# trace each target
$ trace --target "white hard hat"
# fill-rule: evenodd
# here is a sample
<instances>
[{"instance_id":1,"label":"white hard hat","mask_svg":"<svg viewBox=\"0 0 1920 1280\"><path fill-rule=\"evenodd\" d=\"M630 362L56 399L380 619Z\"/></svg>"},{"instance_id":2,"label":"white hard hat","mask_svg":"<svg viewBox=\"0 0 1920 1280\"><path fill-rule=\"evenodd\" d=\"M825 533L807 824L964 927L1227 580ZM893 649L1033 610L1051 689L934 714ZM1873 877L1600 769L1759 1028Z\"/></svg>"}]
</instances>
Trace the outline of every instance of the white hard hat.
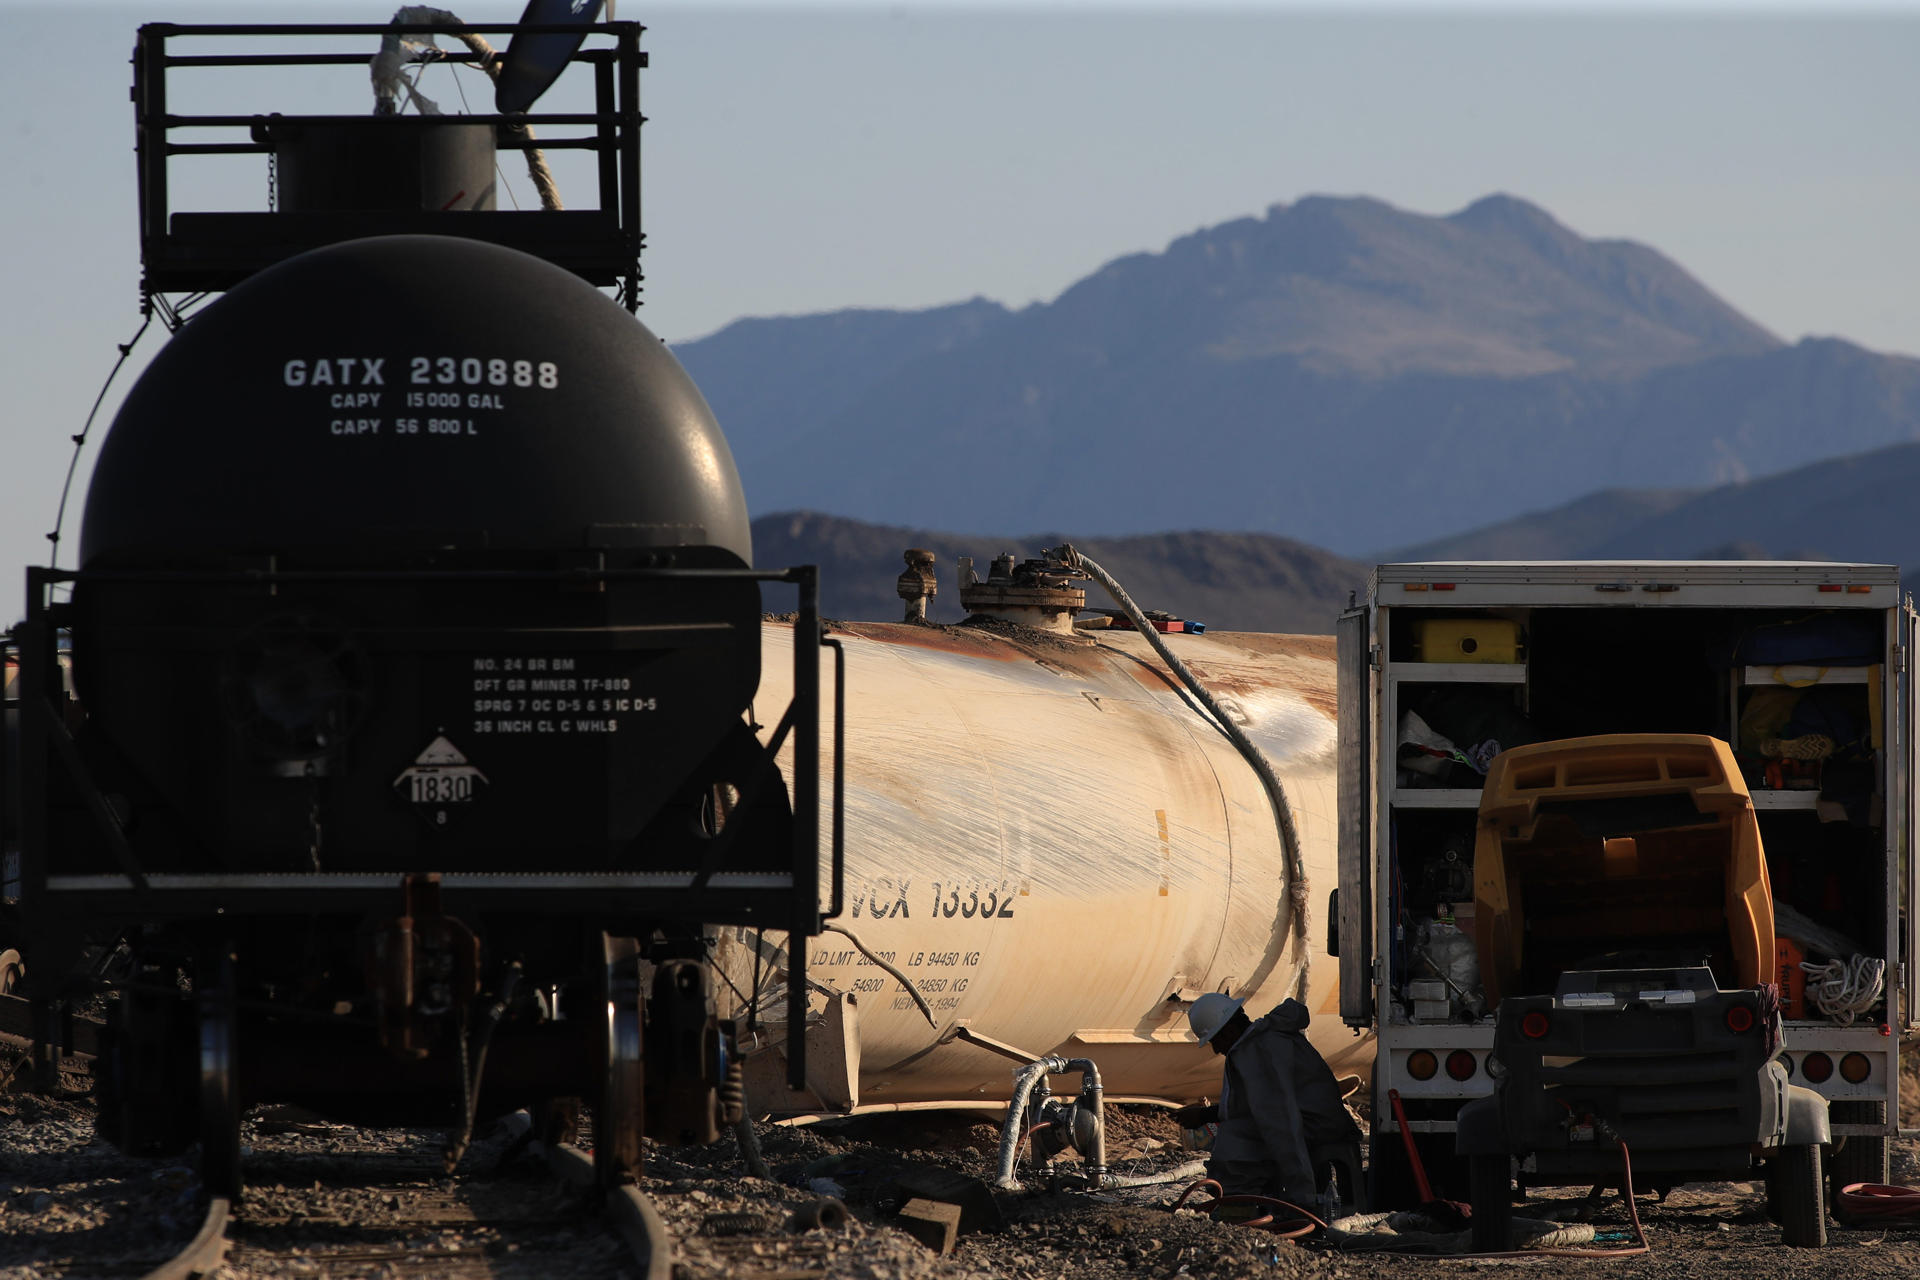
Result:
<instances>
[{"instance_id":1,"label":"white hard hat","mask_svg":"<svg viewBox=\"0 0 1920 1280\"><path fill-rule=\"evenodd\" d=\"M1222 993L1207 993L1196 999L1187 1013L1193 1033L1200 1042L1209 1042L1220 1031L1243 1006L1245 999L1234 999Z\"/></svg>"}]
</instances>

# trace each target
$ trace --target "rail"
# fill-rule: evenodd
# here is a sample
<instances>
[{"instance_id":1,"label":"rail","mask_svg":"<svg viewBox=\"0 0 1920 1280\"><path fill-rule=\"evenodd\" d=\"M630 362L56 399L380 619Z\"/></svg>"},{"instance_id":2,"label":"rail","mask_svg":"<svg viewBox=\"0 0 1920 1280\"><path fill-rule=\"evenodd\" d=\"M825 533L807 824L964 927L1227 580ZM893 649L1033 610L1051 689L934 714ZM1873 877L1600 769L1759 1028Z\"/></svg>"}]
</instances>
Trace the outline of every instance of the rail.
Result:
<instances>
[{"instance_id":1,"label":"rail","mask_svg":"<svg viewBox=\"0 0 1920 1280\"><path fill-rule=\"evenodd\" d=\"M636 1186L628 1184L608 1189L604 1206L611 1225L628 1245L638 1267L638 1280L667 1280L673 1269L672 1237L663 1219L650 1199ZM598 1185L593 1158L570 1144L560 1143L547 1148L548 1166L564 1181L577 1189L588 1190Z\"/></svg>"},{"instance_id":2,"label":"rail","mask_svg":"<svg viewBox=\"0 0 1920 1280\"><path fill-rule=\"evenodd\" d=\"M141 1280L191 1280L195 1277L209 1276L221 1267L229 1245L226 1232L231 1216L231 1203L224 1197L211 1197L201 1226L183 1250L145 1275Z\"/></svg>"},{"instance_id":3,"label":"rail","mask_svg":"<svg viewBox=\"0 0 1920 1280\"><path fill-rule=\"evenodd\" d=\"M370 235L424 233L485 239L543 257L597 285L617 287L628 310L638 309L641 288L640 135L639 82L648 57L639 47L642 24L626 21L584 25L473 23L342 24L147 24L140 28L134 55L134 98L143 303L149 311L164 294L190 295L225 290L273 263L323 245ZM527 210L241 211L177 210L173 204L172 162L181 157L259 155L273 163L278 147L271 134L313 128L376 130L403 121L407 127L446 128L477 126L491 129L497 150L582 150L593 154L597 200L592 208ZM169 109L169 73L180 70L366 66L370 52L316 52L287 49L285 43L341 37L559 35L601 39L570 60L592 69L593 111L388 116L331 114L299 115L224 112L180 113ZM215 41L239 38L281 44L268 52L176 54L170 46L178 40ZM472 51L445 50L436 59L458 65L480 65ZM181 130L229 132L227 137L178 139ZM533 140L533 127L575 131ZM172 324L173 310L162 301L159 308Z\"/></svg>"}]
</instances>

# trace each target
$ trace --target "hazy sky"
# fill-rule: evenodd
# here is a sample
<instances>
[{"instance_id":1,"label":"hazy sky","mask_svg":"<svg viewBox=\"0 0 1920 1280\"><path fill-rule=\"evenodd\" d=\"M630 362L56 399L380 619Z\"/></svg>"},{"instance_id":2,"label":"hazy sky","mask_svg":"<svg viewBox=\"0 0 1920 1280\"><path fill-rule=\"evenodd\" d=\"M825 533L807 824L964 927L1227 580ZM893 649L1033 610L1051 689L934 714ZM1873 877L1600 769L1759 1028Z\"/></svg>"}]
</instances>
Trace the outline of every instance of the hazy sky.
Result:
<instances>
[{"instance_id":1,"label":"hazy sky","mask_svg":"<svg viewBox=\"0 0 1920 1280\"><path fill-rule=\"evenodd\" d=\"M1274 1L1208 8L1060 3L1045 8L872 4L823 9L788 3L750 9L620 2L618 16L646 21L645 131L646 323L670 340L701 336L742 315L812 312L852 305L918 307L980 295L1015 305L1046 299L1111 258L1312 193L1372 195L1413 211L1447 214L1494 190L1527 197L1584 235L1636 239L1660 249L1781 338L1836 334L1879 350L1920 353L1920 1L1867 8L1720 3L1587 8L1541 0L1462 9L1435 3L1310 6ZM140 21L383 21L393 2L262 0L247 6L0 3L10 53L0 92L0 364L0 624L19 614L19 564L43 562L73 434L139 316L128 54ZM363 73L340 71L250 84L243 110L364 112L372 102ZM217 207L263 207L264 166L255 159L176 161L183 191ZM512 20L521 0L446 3L472 21ZM429 70L421 90L459 110L452 70ZM75 548L84 468L68 513L66 564Z\"/></svg>"}]
</instances>

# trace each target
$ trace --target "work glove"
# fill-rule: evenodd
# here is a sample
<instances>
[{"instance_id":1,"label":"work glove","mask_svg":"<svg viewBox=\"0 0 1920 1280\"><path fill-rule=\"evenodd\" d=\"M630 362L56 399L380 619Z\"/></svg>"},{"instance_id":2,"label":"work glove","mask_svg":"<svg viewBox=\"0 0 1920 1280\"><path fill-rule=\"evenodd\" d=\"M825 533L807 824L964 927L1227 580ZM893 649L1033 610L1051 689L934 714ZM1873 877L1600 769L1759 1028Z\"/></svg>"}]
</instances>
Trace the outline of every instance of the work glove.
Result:
<instances>
[{"instance_id":1,"label":"work glove","mask_svg":"<svg viewBox=\"0 0 1920 1280\"><path fill-rule=\"evenodd\" d=\"M1219 1120L1219 1109L1217 1104L1207 1103L1197 1103L1182 1107L1175 1111L1174 1118L1181 1127L1187 1129L1194 1129Z\"/></svg>"}]
</instances>

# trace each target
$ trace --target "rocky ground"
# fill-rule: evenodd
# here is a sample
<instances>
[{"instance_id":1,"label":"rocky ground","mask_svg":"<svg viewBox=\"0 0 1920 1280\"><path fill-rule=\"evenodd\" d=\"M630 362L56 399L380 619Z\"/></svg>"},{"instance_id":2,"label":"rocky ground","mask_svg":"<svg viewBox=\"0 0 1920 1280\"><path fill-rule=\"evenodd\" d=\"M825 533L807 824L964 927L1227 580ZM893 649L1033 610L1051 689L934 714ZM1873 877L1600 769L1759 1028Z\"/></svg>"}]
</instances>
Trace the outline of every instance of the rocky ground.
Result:
<instances>
[{"instance_id":1,"label":"rocky ground","mask_svg":"<svg viewBox=\"0 0 1920 1280\"><path fill-rule=\"evenodd\" d=\"M1119 1280L1123 1277L1398 1277L1462 1267L1520 1269L1548 1277L1600 1267L1622 1277L1741 1277L1910 1276L1920 1271L1920 1226L1831 1229L1831 1246L1819 1252L1781 1248L1756 1184L1681 1188L1661 1203L1639 1201L1649 1251L1638 1256L1469 1260L1397 1255L1287 1240L1166 1208L1183 1183L1100 1194L1039 1189L994 1200L1001 1222L963 1236L953 1256L941 1258L897 1227L896 1211L919 1180L948 1174L991 1179L998 1126L969 1116L871 1116L802 1128L759 1127L760 1142L775 1179L747 1178L732 1138L707 1148L651 1148L647 1189L677 1235L676 1280L827 1280ZM432 1131L364 1131L256 1114L245 1133L253 1192L242 1216L241 1241L219 1280L317 1273L313 1252L290 1258L303 1230L379 1223L384 1213L413 1222L425 1195L449 1220L440 1228L394 1230L381 1248L348 1255L328 1275L398 1276L396 1257L407 1253L406 1275L615 1276L632 1273L631 1262L584 1212L551 1192L532 1153L517 1152L505 1134L479 1145L454 1183L433 1176L433 1158L445 1136ZM72 1076L62 1096L0 1095L0 1278L136 1276L183 1244L198 1222L195 1177L186 1163L130 1160L94 1139L84 1077ZM1115 1107L1110 1124L1110 1160L1125 1174L1171 1170L1190 1158L1165 1112ZM793 1231L792 1217L827 1193L842 1198L853 1210L852 1223L837 1231ZM1594 1222L1599 1250L1630 1244L1631 1228L1618 1197L1607 1198ZM1920 1143L1900 1141L1894 1152L1893 1181L1920 1185ZM525 1227L499 1230L459 1222L462 1211L486 1217L504 1209ZM1577 1194L1538 1195L1536 1210L1571 1210ZM344 1160L378 1157L389 1163L337 1179ZM1920 1123L1920 1091L1910 1079L1906 1124Z\"/></svg>"}]
</instances>

